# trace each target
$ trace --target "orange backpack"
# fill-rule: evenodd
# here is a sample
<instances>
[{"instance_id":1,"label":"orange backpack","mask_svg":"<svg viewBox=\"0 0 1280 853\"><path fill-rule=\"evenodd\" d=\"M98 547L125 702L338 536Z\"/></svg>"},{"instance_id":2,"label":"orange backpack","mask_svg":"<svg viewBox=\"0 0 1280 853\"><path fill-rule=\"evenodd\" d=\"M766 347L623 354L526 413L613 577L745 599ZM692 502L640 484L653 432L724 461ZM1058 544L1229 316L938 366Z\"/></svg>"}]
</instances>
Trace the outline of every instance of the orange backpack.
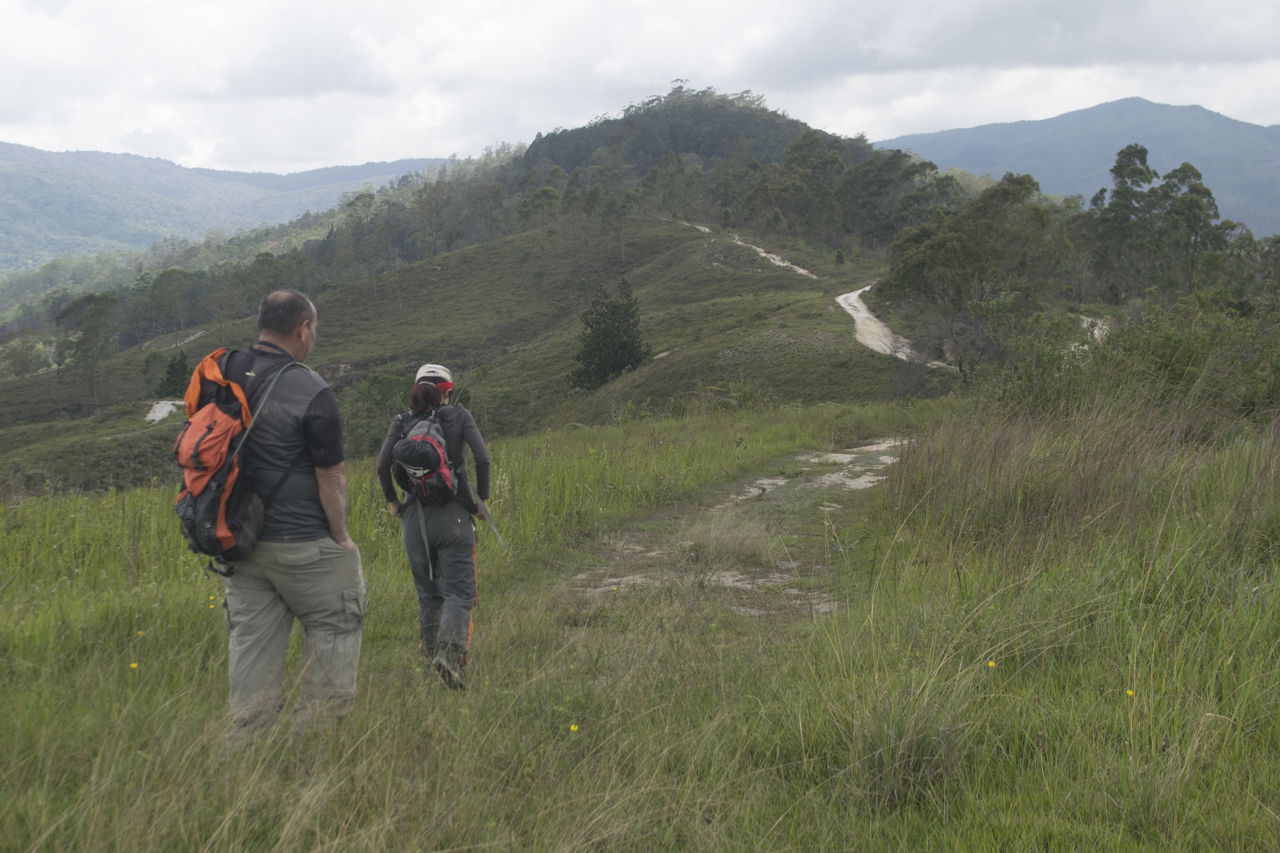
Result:
<instances>
[{"instance_id":1,"label":"orange backpack","mask_svg":"<svg viewBox=\"0 0 1280 853\"><path fill-rule=\"evenodd\" d=\"M253 418L241 375L237 381L226 374L234 350L221 348L203 357L194 371L185 394L187 420L174 443L175 458L181 468L183 481L174 506L190 550L213 558L207 568L222 575L231 574L231 564L248 556L256 545L267 507L288 475L281 479L265 501L255 492L251 479L240 464L239 455L252 430ZM275 383L293 361L273 372L262 394L258 409L266 402Z\"/></svg>"}]
</instances>

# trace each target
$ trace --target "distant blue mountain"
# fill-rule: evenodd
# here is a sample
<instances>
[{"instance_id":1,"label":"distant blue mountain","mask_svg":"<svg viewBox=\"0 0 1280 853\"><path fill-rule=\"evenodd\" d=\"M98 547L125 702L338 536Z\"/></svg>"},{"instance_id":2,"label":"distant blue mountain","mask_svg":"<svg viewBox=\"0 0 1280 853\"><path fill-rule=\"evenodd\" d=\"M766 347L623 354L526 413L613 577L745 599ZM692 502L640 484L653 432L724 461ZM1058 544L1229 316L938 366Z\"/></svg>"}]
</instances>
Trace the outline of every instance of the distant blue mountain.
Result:
<instances>
[{"instance_id":1,"label":"distant blue mountain","mask_svg":"<svg viewBox=\"0 0 1280 853\"><path fill-rule=\"evenodd\" d=\"M437 169L446 159L416 159L325 168L285 175L184 168L166 160L123 154L81 151L56 153L0 141L0 272L35 267L57 256L142 249L170 236L198 240L214 229L228 232L289 221L304 213L326 211L337 205L343 194L370 185L378 187L412 172Z\"/></svg>"},{"instance_id":2,"label":"distant blue mountain","mask_svg":"<svg viewBox=\"0 0 1280 853\"><path fill-rule=\"evenodd\" d=\"M1082 196L1086 201L1099 189L1113 186L1109 171L1120 148L1135 142L1148 148L1150 166L1163 173L1187 161L1200 170L1217 201L1223 218L1244 223L1259 237L1280 233L1280 126L1265 127L1232 119L1199 106L1169 106L1134 97L1120 100L1042 120L995 124L899 137L874 143L877 147L910 150L944 168L951 167L997 178L1008 172L1034 175L1045 193Z\"/></svg>"}]
</instances>

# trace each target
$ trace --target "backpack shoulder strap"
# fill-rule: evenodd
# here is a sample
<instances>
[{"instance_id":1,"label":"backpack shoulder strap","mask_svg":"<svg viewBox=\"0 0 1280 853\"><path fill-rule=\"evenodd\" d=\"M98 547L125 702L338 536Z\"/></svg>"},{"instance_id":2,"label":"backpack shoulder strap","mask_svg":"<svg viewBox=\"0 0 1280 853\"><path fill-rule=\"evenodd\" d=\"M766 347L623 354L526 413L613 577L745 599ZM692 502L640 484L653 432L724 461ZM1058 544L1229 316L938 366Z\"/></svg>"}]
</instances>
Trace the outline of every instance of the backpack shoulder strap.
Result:
<instances>
[{"instance_id":1,"label":"backpack shoulder strap","mask_svg":"<svg viewBox=\"0 0 1280 853\"><path fill-rule=\"evenodd\" d=\"M256 421L253 415L260 411L267 401L276 383L290 367L299 363L295 361L290 361L272 372L253 409L252 413L249 413L247 425L230 459L236 458L247 443ZM292 474L293 469L301 462L300 458L294 461L282 481ZM238 386L233 383L232 387L237 389L237 395L242 396L243 392L239 390ZM249 411L246 403L245 412ZM272 494L276 494L277 488Z\"/></svg>"},{"instance_id":2,"label":"backpack shoulder strap","mask_svg":"<svg viewBox=\"0 0 1280 853\"><path fill-rule=\"evenodd\" d=\"M215 350L202 358L193 372L184 395L187 418L193 416L198 409L208 401L205 390L207 383L229 389L241 405L241 418L245 428L249 426L251 419L249 403L241 383L225 375L224 370L235 351L224 347Z\"/></svg>"},{"instance_id":3,"label":"backpack shoulder strap","mask_svg":"<svg viewBox=\"0 0 1280 853\"><path fill-rule=\"evenodd\" d=\"M269 507L278 495L286 482L300 466L306 453L305 448L290 464L282 476L277 479L270 492L261 497L264 508ZM270 373L265 386L255 408L255 412L261 411L276 383L290 367L301 363L296 361L290 361ZM256 419L246 429L242 440L235 450L237 454L246 443Z\"/></svg>"}]
</instances>

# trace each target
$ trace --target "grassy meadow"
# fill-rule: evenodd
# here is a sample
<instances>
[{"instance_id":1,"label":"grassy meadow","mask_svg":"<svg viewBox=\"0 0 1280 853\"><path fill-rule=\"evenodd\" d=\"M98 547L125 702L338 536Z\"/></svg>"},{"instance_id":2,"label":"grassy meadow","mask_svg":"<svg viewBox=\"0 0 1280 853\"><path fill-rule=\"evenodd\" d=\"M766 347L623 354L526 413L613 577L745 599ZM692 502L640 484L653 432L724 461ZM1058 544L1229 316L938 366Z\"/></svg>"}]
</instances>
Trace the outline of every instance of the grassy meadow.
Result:
<instances>
[{"instance_id":1,"label":"grassy meadow","mask_svg":"<svg viewBox=\"0 0 1280 853\"><path fill-rule=\"evenodd\" d=\"M621 246L601 239L599 228L584 224L560 230L536 230L446 254L374 277L314 286L321 332L309 362L334 387L348 430L348 456L376 450L391 416L403 408L408 377L425 359L449 365L472 396L469 405L490 436L510 436L571 422L608 424L636 406L666 414L698 409L707 393L735 403L774 400L815 403L831 400L873 402L938 393L948 380L860 347L853 338L853 324L833 298L877 277L883 262L856 258L837 265L831 255L800 243L768 246L815 273L816 280L776 266L735 240L738 230L703 233L680 222L629 219ZM218 346L242 347L253 341L257 293L244 295L245 318L164 335L115 354L96 373L100 408L91 407L86 372L74 368L0 381L0 495L135 486L169 470L175 423L144 424L160 368L181 350L193 364ZM625 276L640 303L642 334L658 357L592 395L568 389L581 328L580 315L598 285L612 285ZM69 442L80 446L77 455L64 451Z\"/></svg>"},{"instance_id":2,"label":"grassy meadow","mask_svg":"<svg viewBox=\"0 0 1280 853\"><path fill-rule=\"evenodd\" d=\"M225 639L219 582L182 551L164 487L25 501L2 509L6 574L0 606L0 707L10 732L1 745L3 850L480 850L826 849L1263 850L1280 844L1280 790L1275 563L1280 542L1280 433L1256 427L1199 435L1191 413L1118 402L1057 417L994 414L976 402L939 401L913 406L741 409L564 431L496 443L494 508L510 550L481 531L481 583L470 691L451 694L418 666L411 587L394 519L382 512L368 464L354 465L352 520L371 590L356 711L339 727L294 736L282 727L256 748L225 756ZM801 488L710 510L757 475L795 471L794 456L905 432L912 440L884 483L863 493ZM789 584L819 589L839 606L830 614L754 610L744 593L707 582L718 570L789 565ZM579 572L617 560L619 540L671 547L667 583L621 587L601 597L574 584Z\"/></svg>"}]
</instances>

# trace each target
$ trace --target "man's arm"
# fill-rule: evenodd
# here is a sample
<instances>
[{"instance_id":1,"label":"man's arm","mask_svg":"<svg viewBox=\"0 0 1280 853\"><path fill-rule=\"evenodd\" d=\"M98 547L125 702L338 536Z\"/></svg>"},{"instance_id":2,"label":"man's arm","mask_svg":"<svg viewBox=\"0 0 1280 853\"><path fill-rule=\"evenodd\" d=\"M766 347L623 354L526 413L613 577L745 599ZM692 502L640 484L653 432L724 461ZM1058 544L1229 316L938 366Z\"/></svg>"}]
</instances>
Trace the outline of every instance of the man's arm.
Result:
<instances>
[{"instance_id":1,"label":"man's arm","mask_svg":"<svg viewBox=\"0 0 1280 853\"><path fill-rule=\"evenodd\" d=\"M319 492L319 497L329 528L331 537L338 545L352 550L356 550L356 545L350 537L347 526L347 479L345 473L345 461L332 466L314 468Z\"/></svg>"},{"instance_id":2,"label":"man's arm","mask_svg":"<svg viewBox=\"0 0 1280 853\"><path fill-rule=\"evenodd\" d=\"M347 524L348 491L344 457L341 420L332 390L326 386L315 395L308 407L302 423L308 453L313 464L320 502L332 539L343 547L354 550L356 546L350 537Z\"/></svg>"}]
</instances>

